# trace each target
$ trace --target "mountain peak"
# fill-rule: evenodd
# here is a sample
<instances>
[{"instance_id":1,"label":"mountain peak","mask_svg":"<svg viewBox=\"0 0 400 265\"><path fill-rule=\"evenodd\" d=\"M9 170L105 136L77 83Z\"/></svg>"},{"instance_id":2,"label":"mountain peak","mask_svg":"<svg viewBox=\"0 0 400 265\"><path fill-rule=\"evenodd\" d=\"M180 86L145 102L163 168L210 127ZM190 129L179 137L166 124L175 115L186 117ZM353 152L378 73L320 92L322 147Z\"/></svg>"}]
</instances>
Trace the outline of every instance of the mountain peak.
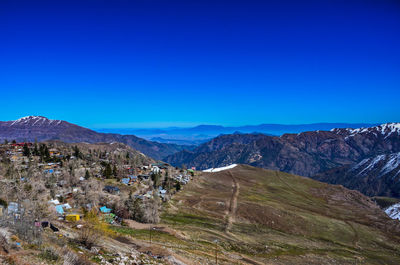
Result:
<instances>
[{"instance_id":1,"label":"mountain peak","mask_svg":"<svg viewBox=\"0 0 400 265\"><path fill-rule=\"evenodd\" d=\"M48 124L50 125L51 124L58 125L63 121L59 120L52 120L47 118L43 116L24 116L26 117L22 117L12 122L11 122L9 126L22 125L36 125L36 126Z\"/></svg>"},{"instance_id":2,"label":"mountain peak","mask_svg":"<svg viewBox=\"0 0 400 265\"><path fill-rule=\"evenodd\" d=\"M44 119L49 120L49 119L43 116L38 116L30 115L32 116L28 116L22 117L16 120L17 121L31 120L36 119Z\"/></svg>"}]
</instances>

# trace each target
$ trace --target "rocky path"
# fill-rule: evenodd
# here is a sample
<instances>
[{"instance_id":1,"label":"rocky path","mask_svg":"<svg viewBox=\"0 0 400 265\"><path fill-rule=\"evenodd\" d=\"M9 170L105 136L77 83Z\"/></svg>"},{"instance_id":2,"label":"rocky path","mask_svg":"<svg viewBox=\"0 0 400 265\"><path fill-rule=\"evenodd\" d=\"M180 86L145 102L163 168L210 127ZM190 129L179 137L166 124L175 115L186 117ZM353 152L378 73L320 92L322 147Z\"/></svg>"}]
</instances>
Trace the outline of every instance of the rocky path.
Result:
<instances>
[{"instance_id":1,"label":"rocky path","mask_svg":"<svg viewBox=\"0 0 400 265\"><path fill-rule=\"evenodd\" d=\"M232 194L230 200L228 211L226 216L225 217L226 221L227 219L225 230L227 232L229 232L232 226L232 224L236 214L237 204L238 194L239 196L240 185L239 183L231 172L229 170L229 174L231 177L233 182L232 183L232 190L233 188Z\"/></svg>"}]
</instances>

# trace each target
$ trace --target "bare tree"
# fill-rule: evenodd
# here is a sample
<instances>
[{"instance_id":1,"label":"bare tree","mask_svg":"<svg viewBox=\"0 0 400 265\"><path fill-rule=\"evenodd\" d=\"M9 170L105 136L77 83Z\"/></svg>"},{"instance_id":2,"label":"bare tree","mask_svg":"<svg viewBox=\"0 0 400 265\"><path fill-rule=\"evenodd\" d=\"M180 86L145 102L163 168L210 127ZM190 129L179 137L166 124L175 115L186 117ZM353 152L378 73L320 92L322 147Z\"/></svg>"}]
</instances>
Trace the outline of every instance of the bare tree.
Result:
<instances>
[{"instance_id":1,"label":"bare tree","mask_svg":"<svg viewBox=\"0 0 400 265\"><path fill-rule=\"evenodd\" d=\"M143 208L143 221L147 223L152 223L154 224L159 222L159 216L160 200L158 196L153 197L155 198L149 199L144 201Z\"/></svg>"}]
</instances>

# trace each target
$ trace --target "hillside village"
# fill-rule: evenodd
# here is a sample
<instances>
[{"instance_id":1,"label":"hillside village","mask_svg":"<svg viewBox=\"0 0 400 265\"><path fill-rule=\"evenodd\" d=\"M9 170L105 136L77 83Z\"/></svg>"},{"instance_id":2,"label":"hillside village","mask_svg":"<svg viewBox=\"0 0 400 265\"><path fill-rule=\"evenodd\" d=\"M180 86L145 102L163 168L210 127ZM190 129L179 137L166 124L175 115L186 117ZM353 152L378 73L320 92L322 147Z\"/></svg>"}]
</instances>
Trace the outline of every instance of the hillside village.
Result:
<instances>
[{"instance_id":1,"label":"hillside village","mask_svg":"<svg viewBox=\"0 0 400 265\"><path fill-rule=\"evenodd\" d=\"M36 246L38 253L35 257L42 255L55 255L55 249L46 249L44 254L41 247L46 241L59 238L62 242L69 242L76 247L92 251L93 247L97 256L101 249L95 248L98 244L102 234L113 233L106 224L123 227L129 224L144 223L157 224L162 204L170 200L173 195L181 190L195 175L195 170L176 168L160 161L156 161L121 143L71 144L55 141L41 143L6 141L0 148L0 222L2 226L0 238L4 252L10 252L9 248L24 249L29 245ZM72 256L78 262L70 264L84 264L82 260L87 259L87 256L77 254L68 244L62 250ZM123 264L141 264L134 256L130 262L128 257ZM102 259L101 255L95 259L103 264L114 264ZM144 255L145 259L153 259L151 251Z\"/></svg>"},{"instance_id":2,"label":"hillside village","mask_svg":"<svg viewBox=\"0 0 400 265\"><path fill-rule=\"evenodd\" d=\"M282 172L265 170L237 164L226 163L219 159L208 159L200 147L199 152L201 158L208 163L215 163L216 167L200 172L185 166L177 167L150 157L126 144L117 142L101 143L68 143L58 140L20 142L5 140L0 146L0 264L34 265L39 264L100 264L104 265L153 264L305 264L354 264L354 259L375 265L381 259L387 264L400 264L399 240L400 224L396 219L398 215L398 199L385 197L367 197L358 192L347 190L342 186L330 185ZM391 141L396 146L397 134L389 134L384 143ZM308 134L333 136L331 132L309 132ZM241 138L248 135L233 135L216 138ZM392 163L397 156L391 156L386 160ZM238 147L238 141L234 141L235 151ZM233 159L231 155L223 155L228 159ZM23 129L28 132L31 125ZM304 133L293 137L304 137Z\"/></svg>"}]
</instances>

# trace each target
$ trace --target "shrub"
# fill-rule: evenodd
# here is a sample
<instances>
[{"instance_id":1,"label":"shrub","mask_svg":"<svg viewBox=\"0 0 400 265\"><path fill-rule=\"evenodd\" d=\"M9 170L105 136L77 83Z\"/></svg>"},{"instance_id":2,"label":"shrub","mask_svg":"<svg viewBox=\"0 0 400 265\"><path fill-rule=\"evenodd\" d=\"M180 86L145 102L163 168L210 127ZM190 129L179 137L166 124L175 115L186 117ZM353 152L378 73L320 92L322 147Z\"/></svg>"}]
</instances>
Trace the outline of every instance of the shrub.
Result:
<instances>
[{"instance_id":1,"label":"shrub","mask_svg":"<svg viewBox=\"0 0 400 265\"><path fill-rule=\"evenodd\" d=\"M56 262L61 259L54 249L50 248L45 248L39 255L40 258L45 260L53 262Z\"/></svg>"},{"instance_id":2,"label":"shrub","mask_svg":"<svg viewBox=\"0 0 400 265\"><path fill-rule=\"evenodd\" d=\"M84 225L79 231L78 241L82 244L89 249L97 245L102 236L102 235L106 235L110 236L114 235L114 233L105 222L102 221L98 218L96 210L92 209L91 211L87 212L84 219L85 219Z\"/></svg>"},{"instance_id":3,"label":"shrub","mask_svg":"<svg viewBox=\"0 0 400 265\"><path fill-rule=\"evenodd\" d=\"M79 255L70 250L66 248L63 251L63 256L64 260L63 265L91 265L94 264L90 262L85 256Z\"/></svg>"},{"instance_id":4,"label":"shrub","mask_svg":"<svg viewBox=\"0 0 400 265\"><path fill-rule=\"evenodd\" d=\"M6 207L7 209L8 205L7 201L1 198L0 199L0 205L4 206L5 209Z\"/></svg>"}]
</instances>

